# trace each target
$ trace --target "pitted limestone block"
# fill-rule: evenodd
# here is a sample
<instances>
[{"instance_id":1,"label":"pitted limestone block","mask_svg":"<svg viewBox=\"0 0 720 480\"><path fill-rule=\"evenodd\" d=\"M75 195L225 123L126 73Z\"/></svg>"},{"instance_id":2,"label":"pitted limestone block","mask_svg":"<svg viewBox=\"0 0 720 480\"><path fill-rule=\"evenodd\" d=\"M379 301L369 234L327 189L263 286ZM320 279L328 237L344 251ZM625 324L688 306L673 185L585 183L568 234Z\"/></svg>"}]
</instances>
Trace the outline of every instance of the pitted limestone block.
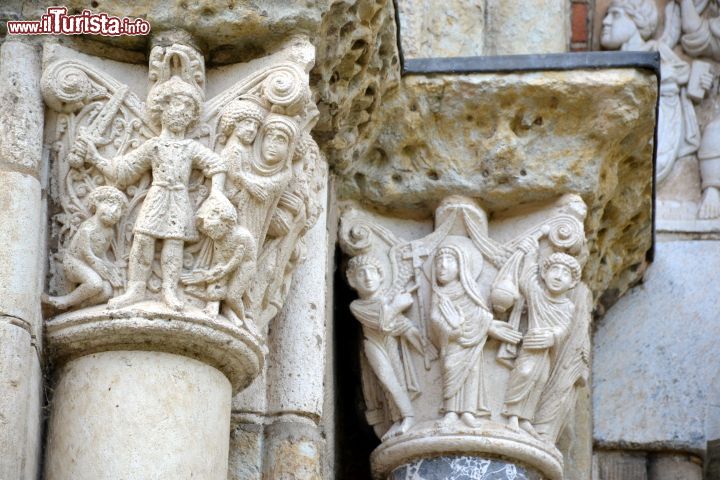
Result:
<instances>
[{"instance_id":1,"label":"pitted limestone block","mask_svg":"<svg viewBox=\"0 0 720 480\"><path fill-rule=\"evenodd\" d=\"M675 241L658 243L655 261L647 272L645 282L632 290L613 307L599 324L594 336L593 378L594 432L595 444L612 448L627 446L649 450L661 449L702 452L711 433L706 431L713 410L708 407L717 402L718 372L717 340L720 336L720 324L717 313L720 309L720 299L711 290L720 282L716 259L720 244L715 241Z\"/></svg>"},{"instance_id":2,"label":"pitted limestone block","mask_svg":"<svg viewBox=\"0 0 720 480\"><path fill-rule=\"evenodd\" d=\"M340 172L338 186L342 198L358 199L383 211L409 216L428 216L440 198L451 193L476 197L494 213L525 202L538 202L566 192L579 193L590 207L586 226L591 255L584 275L596 298L604 297L608 305L639 278L651 240L652 149L657 85L654 75L631 69L613 69L598 71L578 71L505 74L434 75L405 77L402 86L384 99L379 113L384 122L372 151L358 158L346 171Z\"/></svg>"}]
</instances>

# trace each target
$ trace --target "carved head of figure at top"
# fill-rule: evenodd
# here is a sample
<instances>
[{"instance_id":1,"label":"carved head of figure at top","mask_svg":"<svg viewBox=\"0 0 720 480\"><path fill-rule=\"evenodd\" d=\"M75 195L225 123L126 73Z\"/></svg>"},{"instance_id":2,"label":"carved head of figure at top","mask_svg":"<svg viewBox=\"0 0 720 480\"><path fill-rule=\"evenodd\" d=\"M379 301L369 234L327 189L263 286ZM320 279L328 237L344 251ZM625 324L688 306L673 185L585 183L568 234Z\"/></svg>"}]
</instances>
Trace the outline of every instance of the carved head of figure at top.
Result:
<instances>
[{"instance_id":1,"label":"carved head of figure at top","mask_svg":"<svg viewBox=\"0 0 720 480\"><path fill-rule=\"evenodd\" d=\"M295 147L295 143L298 136L298 129L297 125L293 120L286 116L278 114L270 114L266 119L261 129L260 150L260 163L265 173L275 173L287 165L289 160L293 158Z\"/></svg>"},{"instance_id":2,"label":"carved head of figure at top","mask_svg":"<svg viewBox=\"0 0 720 480\"><path fill-rule=\"evenodd\" d=\"M346 272L350 286L356 290L361 298L366 299L374 296L381 291L383 276L383 269L382 265L378 259L371 255L360 255L350 259Z\"/></svg>"},{"instance_id":3,"label":"carved head of figure at top","mask_svg":"<svg viewBox=\"0 0 720 480\"><path fill-rule=\"evenodd\" d=\"M557 252L547 257L542 264L541 275L548 291L554 296L558 296L563 294L576 286L580 279L581 273L581 267L577 260L573 257L565 253Z\"/></svg>"},{"instance_id":4,"label":"carved head of figure at top","mask_svg":"<svg viewBox=\"0 0 720 480\"><path fill-rule=\"evenodd\" d=\"M459 260L456 251L451 248L445 247L438 250L434 258L434 264L436 275L436 280L439 285L446 285L459 279Z\"/></svg>"},{"instance_id":5,"label":"carved head of figure at top","mask_svg":"<svg viewBox=\"0 0 720 480\"><path fill-rule=\"evenodd\" d=\"M88 202L91 210L105 226L112 226L117 224L120 220L125 210L127 209L128 203L126 196L119 190L110 186L102 186L93 190L89 195Z\"/></svg>"},{"instance_id":6,"label":"carved head of figure at top","mask_svg":"<svg viewBox=\"0 0 720 480\"><path fill-rule=\"evenodd\" d=\"M231 102L225 109L220 120L220 126L226 140L230 139L233 134L241 144L248 146L255 141L260 126L268 112L260 103L257 99L249 96L243 96Z\"/></svg>"},{"instance_id":7,"label":"carved head of figure at top","mask_svg":"<svg viewBox=\"0 0 720 480\"><path fill-rule=\"evenodd\" d=\"M157 124L175 134L183 134L193 129L199 120L202 103L202 99L198 89L174 75L170 80L155 86L151 91L148 97L148 103L151 120Z\"/></svg>"},{"instance_id":8,"label":"carved head of figure at top","mask_svg":"<svg viewBox=\"0 0 720 480\"><path fill-rule=\"evenodd\" d=\"M212 192L199 208L196 215L196 223L199 230L204 234L213 240L217 240L227 235L236 224L237 214L235 209L231 202L223 195L216 192Z\"/></svg>"},{"instance_id":9,"label":"carved head of figure at top","mask_svg":"<svg viewBox=\"0 0 720 480\"><path fill-rule=\"evenodd\" d=\"M648 40L655 32L658 22L658 11L654 0L612 0L602 24L601 45L608 49L618 49L634 38L638 40Z\"/></svg>"}]
</instances>

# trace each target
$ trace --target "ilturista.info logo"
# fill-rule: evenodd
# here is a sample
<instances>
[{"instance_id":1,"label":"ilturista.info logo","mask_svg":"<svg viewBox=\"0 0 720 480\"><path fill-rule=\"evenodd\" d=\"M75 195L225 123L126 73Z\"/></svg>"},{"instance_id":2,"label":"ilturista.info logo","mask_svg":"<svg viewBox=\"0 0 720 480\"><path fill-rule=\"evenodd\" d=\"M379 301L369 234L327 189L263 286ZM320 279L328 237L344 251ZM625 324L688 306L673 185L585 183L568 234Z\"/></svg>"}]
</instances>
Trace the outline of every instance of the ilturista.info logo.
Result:
<instances>
[{"instance_id":1,"label":"ilturista.info logo","mask_svg":"<svg viewBox=\"0 0 720 480\"><path fill-rule=\"evenodd\" d=\"M87 34L109 36L136 35L147 35L151 29L150 23L141 18L121 17L112 16L105 13L95 13L89 10L84 10L81 14L69 15L66 7L62 6L48 7L46 12L39 20L29 21L7 21L7 27L8 35L74 35Z\"/></svg>"}]
</instances>

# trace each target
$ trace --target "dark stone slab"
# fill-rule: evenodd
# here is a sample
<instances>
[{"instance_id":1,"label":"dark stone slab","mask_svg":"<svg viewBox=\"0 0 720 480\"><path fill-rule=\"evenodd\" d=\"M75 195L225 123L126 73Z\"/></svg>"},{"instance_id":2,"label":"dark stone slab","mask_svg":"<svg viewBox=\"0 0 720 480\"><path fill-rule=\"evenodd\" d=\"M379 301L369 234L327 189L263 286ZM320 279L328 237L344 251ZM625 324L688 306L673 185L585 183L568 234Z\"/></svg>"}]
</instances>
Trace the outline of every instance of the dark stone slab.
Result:
<instances>
[{"instance_id":1,"label":"dark stone slab","mask_svg":"<svg viewBox=\"0 0 720 480\"><path fill-rule=\"evenodd\" d=\"M542 480L542 476L533 471L521 466L500 460L469 456L458 456L450 457L446 456L427 459L420 459L395 469L387 480Z\"/></svg>"},{"instance_id":2,"label":"dark stone slab","mask_svg":"<svg viewBox=\"0 0 720 480\"><path fill-rule=\"evenodd\" d=\"M402 74L407 75L423 75L439 73L450 74L485 73L573 70L596 69L629 68L651 70L659 77L660 58L658 52L576 52L572 53L469 57L429 58L423 59L405 59Z\"/></svg>"}]
</instances>

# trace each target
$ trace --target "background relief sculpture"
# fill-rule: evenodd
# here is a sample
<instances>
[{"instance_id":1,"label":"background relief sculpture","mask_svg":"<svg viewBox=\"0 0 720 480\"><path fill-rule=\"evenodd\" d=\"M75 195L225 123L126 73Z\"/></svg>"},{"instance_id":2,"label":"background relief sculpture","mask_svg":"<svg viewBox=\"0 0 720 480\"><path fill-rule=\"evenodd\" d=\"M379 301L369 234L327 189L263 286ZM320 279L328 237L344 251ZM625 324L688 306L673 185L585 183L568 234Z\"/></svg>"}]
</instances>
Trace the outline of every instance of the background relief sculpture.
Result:
<instances>
[{"instance_id":1,"label":"background relief sculpture","mask_svg":"<svg viewBox=\"0 0 720 480\"><path fill-rule=\"evenodd\" d=\"M327 172L318 148L309 133L319 113L310 99L307 74L312 65L311 45L296 42L287 47L277 61L267 62L210 101L205 101L205 69L202 55L182 44L152 49L148 74L152 85L144 105L126 85L74 58L57 60L46 67L41 83L47 104L56 112L57 137L53 147L57 181L53 193L59 208L53 219L56 244L50 267L50 293L43 298L52 312L103 305L110 310L157 308L224 319L257 335L281 308L289 290L293 269L304 254L303 236L315 222L321 210L319 195Z\"/></svg>"},{"instance_id":2,"label":"background relief sculpture","mask_svg":"<svg viewBox=\"0 0 720 480\"><path fill-rule=\"evenodd\" d=\"M601 45L607 49L658 51L661 58L661 79L659 108L656 179L660 187L658 191L658 226L660 230L713 231L719 229L716 220L720 218L720 150L716 140L720 123L717 116L718 100L718 74L717 63L720 59L720 25L717 14L717 3L713 0L672 0L665 2L664 18L660 17L657 3L652 0L612 0L603 23ZM659 23L665 24L662 32L658 32Z\"/></svg>"},{"instance_id":3,"label":"background relief sculpture","mask_svg":"<svg viewBox=\"0 0 720 480\"><path fill-rule=\"evenodd\" d=\"M362 367L367 419L384 442L373 455L376 461L395 447L409 440L434 442L429 452L457 451L459 443L482 437L489 441L479 448L487 453L503 454L501 443L508 439L544 452L562 463L562 457L554 446L576 401L576 388L587 380L589 368L589 341L590 295L580 276L587 254L583 223L587 211L584 202L577 195L564 195L535 218L545 219L519 235L502 242L489 237L487 213L470 198L455 196L445 198L435 212L435 231L421 239L401 239L378 223L371 215L350 206L341 217L340 244L350 257L347 270L348 281L361 297L350 304L352 313L362 325L364 340Z\"/></svg>"}]
</instances>

